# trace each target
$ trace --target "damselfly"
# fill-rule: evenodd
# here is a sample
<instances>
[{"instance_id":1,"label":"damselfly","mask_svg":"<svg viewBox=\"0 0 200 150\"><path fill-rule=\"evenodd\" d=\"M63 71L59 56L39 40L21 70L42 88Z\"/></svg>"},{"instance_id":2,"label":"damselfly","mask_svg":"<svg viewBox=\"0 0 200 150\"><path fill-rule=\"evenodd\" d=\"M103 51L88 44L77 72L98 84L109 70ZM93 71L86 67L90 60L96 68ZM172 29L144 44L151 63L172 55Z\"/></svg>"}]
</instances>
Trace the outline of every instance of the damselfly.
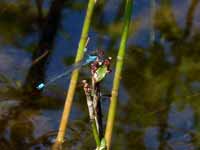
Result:
<instances>
[{"instance_id":1,"label":"damselfly","mask_svg":"<svg viewBox=\"0 0 200 150\"><path fill-rule=\"evenodd\" d=\"M39 91L40 90L47 86L51 83L69 74L74 70L82 67L83 66L84 66L90 63L95 61L96 60L98 56L96 55L87 55L85 59L84 59L78 63L74 64L69 67L69 69L68 69L64 72L58 75L57 75L54 77L50 79L43 83L41 83L36 87Z\"/></svg>"}]
</instances>

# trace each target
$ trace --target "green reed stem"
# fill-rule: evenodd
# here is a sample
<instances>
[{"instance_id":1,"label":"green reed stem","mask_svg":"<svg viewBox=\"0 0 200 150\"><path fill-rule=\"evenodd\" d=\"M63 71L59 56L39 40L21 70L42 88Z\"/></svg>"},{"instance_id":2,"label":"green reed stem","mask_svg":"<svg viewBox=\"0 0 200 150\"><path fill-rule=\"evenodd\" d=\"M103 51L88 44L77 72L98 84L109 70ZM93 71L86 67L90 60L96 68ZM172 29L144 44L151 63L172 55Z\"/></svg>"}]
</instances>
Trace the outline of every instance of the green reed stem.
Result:
<instances>
[{"instance_id":1,"label":"green reed stem","mask_svg":"<svg viewBox=\"0 0 200 150\"><path fill-rule=\"evenodd\" d=\"M57 148L58 146L55 145L59 145L64 142L64 137L69 118L69 113L70 115L73 99L75 92L77 82L79 73L79 69L77 69L72 72L72 73L67 95L65 103L64 109L61 120L58 134L56 140L55 144L53 147ZM83 58L84 54L84 50L86 43L86 42L88 35L89 29L91 22L93 12L95 4L95 0L89 0L87 11L82 30L82 32L79 44L75 61L76 64L78 62Z\"/></svg>"},{"instance_id":2,"label":"green reed stem","mask_svg":"<svg viewBox=\"0 0 200 150\"><path fill-rule=\"evenodd\" d=\"M99 135L97 129L96 123L95 120L92 120L92 129L93 133L96 143L97 147L101 146L100 145L100 140Z\"/></svg>"},{"instance_id":3,"label":"green reed stem","mask_svg":"<svg viewBox=\"0 0 200 150\"><path fill-rule=\"evenodd\" d=\"M113 127L114 125L114 120L116 112L117 100L119 86L121 78L121 74L123 65L123 61L125 54L126 45L128 37L129 27L130 22L131 18L132 10L133 0L126 0L125 13L123 30L122 31L122 35L121 39L120 46L118 53L116 67L113 84L112 94L111 98L111 102L108 115L106 130L105 137L107 145L108 150L110 149L111 140Z\"/></svg>"}]
</instances>

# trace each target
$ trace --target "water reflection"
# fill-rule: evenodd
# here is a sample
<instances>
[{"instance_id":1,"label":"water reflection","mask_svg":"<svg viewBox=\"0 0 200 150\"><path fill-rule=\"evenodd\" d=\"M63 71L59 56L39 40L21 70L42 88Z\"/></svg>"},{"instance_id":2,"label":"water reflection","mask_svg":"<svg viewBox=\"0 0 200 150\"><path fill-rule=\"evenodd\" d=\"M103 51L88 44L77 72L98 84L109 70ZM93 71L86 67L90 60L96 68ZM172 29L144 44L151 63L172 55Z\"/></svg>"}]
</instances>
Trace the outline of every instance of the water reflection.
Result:
<instances>
[{"instance_id":1,"label":"water reflection","mask_svg":"<svg viewBox=\"0 0 200 150\"><path fill-rule=\"evenodd\" d=\"M200 40L199 19L200 5L198 0L184 0L180 2L172 0L162 0L156 1L155 9L150 8L150 2L145 0L135 0L133 16L130 34L124 68L120 93L116 126L115 127L112 148L116 150L128 149L143 150L192 150L199 149L199 116L200 112L199 105L200 63L199 58ZM64 78L50 87L43 93L38 92L33 88L35 84L45 79L65 70L66 60L72 63L71 57L74 56L80 34L86 6L86 1L73 1L55 0L16 1L2 0L0 4L0 85L0 149L49 149L56 134L58 127L60 117L63 107L63 103L67 86ZM117 1L109 0L98 3L92 22L92 26L90 34L92 42L89 45L89 50L97 47L105 49L107 53L115 58L120 38L120 31L122 24L121 19L123 15L124 1ZM66 142L63 147L70 149L91 149L95 147L88 120L86 101L82 100L83 94L78 87L76 95L69 126L70 128L66 136ZM50 52L45 59L31 66L32 62L43 54L47 50ZM107 92L111 89L111 75L103 85L103 90ZM155 36L155 41L150 43L150 36L153 25ZM82 78L87 77L87 68L82 71ZM105 114L108 108L108 102L103 102ZM154 17L151 16L150 9L155 11ZM106 121L106 114L104 117Z\"/></svg>"}]
</instances>

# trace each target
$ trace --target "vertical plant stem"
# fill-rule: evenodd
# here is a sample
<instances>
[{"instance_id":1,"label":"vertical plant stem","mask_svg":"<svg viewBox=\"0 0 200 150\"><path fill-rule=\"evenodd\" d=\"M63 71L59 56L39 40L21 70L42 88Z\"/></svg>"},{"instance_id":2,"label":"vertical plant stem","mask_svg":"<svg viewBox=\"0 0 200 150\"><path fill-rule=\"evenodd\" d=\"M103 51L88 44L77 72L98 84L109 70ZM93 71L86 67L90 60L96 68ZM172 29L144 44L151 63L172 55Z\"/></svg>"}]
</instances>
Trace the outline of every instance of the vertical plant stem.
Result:
<instances>
[{"instance_id":1,"label":"vertical plant stem","mask_svg":"<svg viewBox=\"0 0 200 150\"><path fill-rule=\"evenodd\" d=\"M128 35L129 30L129 26L131 18L132 10L133 0L126 0L125 12L124 25L123 27L121 40L120 47L118 53L116 67L115 75L114 76L113 87L112 91L111 102L108 115L106 130L105 136L108 150L110 149L111 140L113 127L114 125L114 120L116 112L117 100L118 92L121 76L122 69L123 65L123 61L125 53L126 46Z\"/></svg>"},{"instance_id":2,"label":"vertical plant stem","mask_svg":"<svg viewBox=\"0 0 200 150\"><path fill-rule=\"evenodd\" d=\"M100 140L103 136L103 132L102 117L101 105L100 96L100 84L95 82L95 79L92 79L92 84L93 102L95 114L95 116L96 125L98 132Z\"/></svg>"},{"instance_id":3,"label":"vertical plant stem","mask_svg":"<svg viewBox=\"0 0 200 150\"><path fill-rule=\"evenodd\" d=\"M89 90L90 88L88 85L87 81L85 79L85 81L81 83L85 84L83 85L85 94L86 96L87 103L89 115L91 124L94 137L94 138L96 142L97 147L100 146L100 139L97 128L95 118L95 112L93 102L93 97L91 91Z\"/></svg>"},{"instance_id":4,"label":"vertical plant stem","mask_svg":"<svg viewBox=\"0 0 200 150\"><path fill-rule=\"evenodd\" d=\"M96 143L97 147L101 146L100 145L100 139L97 128L95 120L91 120L92 122L92 129L93 133Z\"/></svg>"},{"instance_id":5,"label":"vertical plant stem","mask_svg":"<svg viewBox=\"0 0 200 150\"><path fill-rule=\"evenodd\" d=\"M63 142L65 133L66 131L67 123L68 125L69 116L71 109L74 95L79 73L79 69L77 69L73 71L72 74L69 87L68 92L65 103L64 109L61 120L58 134L56 140L57 145L59 142L60 144ZM95 0L89 0L86 16L84 22L84 23L80 40L78 48L76 57L75 62L76 63L82 59L84 55L84 50L86 42L88 35L88 33L91 21L94 8L95 2Z\"/></svg>"},{"instance_id":6,"label":"vertical plant stem","mask_svg":"<svg viewBox=\"0 0 200 150\"><path fill-rule=\"evenodd\" d=\"M96 124L95 119L95 112L94 108L93 101L91 93L91 91L87 89L89 88L88 85L87 81L85 81L83 86L85 88L83 88L84 90L87 102L88 110L91 124L92 128L92 133L93 131L94 138L96 142L97 147L100 146L100 140Z\"/></svg>"}]
</instances>

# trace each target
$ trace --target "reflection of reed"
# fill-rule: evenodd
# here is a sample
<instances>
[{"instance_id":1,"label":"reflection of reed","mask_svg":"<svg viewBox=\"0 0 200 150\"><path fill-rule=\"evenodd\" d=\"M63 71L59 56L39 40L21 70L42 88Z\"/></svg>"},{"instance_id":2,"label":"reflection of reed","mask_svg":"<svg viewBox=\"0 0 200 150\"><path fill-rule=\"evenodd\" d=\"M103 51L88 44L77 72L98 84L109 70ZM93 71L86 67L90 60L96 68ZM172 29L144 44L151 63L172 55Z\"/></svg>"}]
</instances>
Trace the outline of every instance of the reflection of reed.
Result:
<instances>
[{"instance_id":1,"label":"reflection of reed","mask_svg":"<svg viewBox=\"0 0 200 150\"><path fill-rule=\"evenodd\" d=\"M45 51L43 54L34 60L33 60L31 65L35 65L36 64L46 56L49 52L50 51Z\"/></svg>"},{"instance_id":2,"label":"reflection of reed","mask_svg":"<svg viewBox=\"0 0 200 150\"><path fill-rule=\"evenodd\" d=\"M37 95L41 94L40 93L36 88L37 84L43 82L44 82L45 74L45 70L49 55L50 55L54 45L54 41L60 23L62 8L63 10L64 1L66 0L54 0L51 5L48 14L44 20L39 19L38 21L44 21L38 23L39 25L39 36L40 34L38 46L33 53L32 60L33 58L33 63L28 72L23 88L25 92L32 93L38 93ZM43 13L39 12L37 12L41 15ZM38 16L38 18L41 18L41 16Z\"/></svg>"},{"instance_id":3,"label":"reflection of reed","mask_svg":"<svg viewBox=\"0 0 200 150\"><path fill-rule=\"evenodd\" d=\"M10 9L8 8L12 6L10 5L13 5L13 3L8 3L4 8L0 10L0 15L4 13L7 9Z\"/></svg>"},{"instance_id":4,"label":"reflection of reed","mask_svg":"<svg viewBox=\"0 0 200 150\"><path fill-rule=\"evenodd\" d=\"M193 19L195 14L195 11L198 5L199 0L192 0L190 7L189 7L186 19L186 24L184 36L185 38L189 36L190 34L193 23Z\"/></svg>"},{"instance_id":5,"label":"reflection of reed","mask_svg":"<svg viewBox=\"0 0 200 150\"><path fill-rule=\"evenodd\" d=\"M155 42L155 36L154 21L155 17L156 5L156 1L154 0L150 0L151 5L150 8L151 6L150 12L151 16L150 17L150 27L151 25L150 34L150 42L151 44Z\"/></svg>"}]
</instances>

